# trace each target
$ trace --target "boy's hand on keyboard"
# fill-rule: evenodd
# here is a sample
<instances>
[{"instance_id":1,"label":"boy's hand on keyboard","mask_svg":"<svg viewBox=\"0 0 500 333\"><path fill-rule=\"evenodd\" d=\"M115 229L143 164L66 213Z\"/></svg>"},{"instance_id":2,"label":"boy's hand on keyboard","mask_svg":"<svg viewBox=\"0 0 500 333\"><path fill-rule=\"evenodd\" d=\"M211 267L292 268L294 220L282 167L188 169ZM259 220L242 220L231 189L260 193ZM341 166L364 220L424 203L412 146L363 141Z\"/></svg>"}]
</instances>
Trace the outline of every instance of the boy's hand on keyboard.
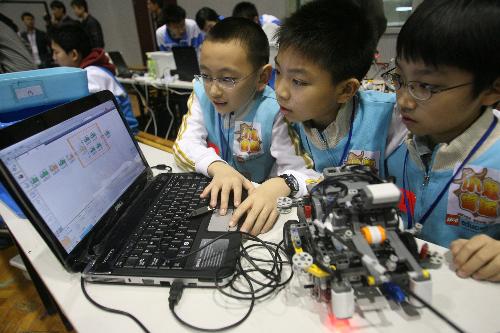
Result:
<instances>
[{"instance_id":1,"label":"boy's hand on keyboard","mask_svg":"<svg viewBox=\"0 0 500 333\"><path fill-rule=\"evenodd\" d=\"M452 242L450 246L450 250L453 256L453 261L457 271L457 275L463 278L472 276L474 279L500 282L500 241L483 234L475 236L470 239L459 239Z\"/></svg>"},{"instance_id":2,"label":"boy's hand on keyboard","mask_svg":"<svg viewBox=\"0 0 500 333\"><path fill-rule=\"evenodd\" d=\"M273 178L268 180L251 192L247 198L242 203L233 213L233 215L229 225L231 227L235 226L240 218L247 212L247 216L240 229L240 231L248 232L255 235L269 231L275 223L279 215L277 208L277 200L279 197L286 196L290 193L290 190L282 178Z\"/></svg>"},{"instance_id":3,"label":"boy's hand on keyboard","mask_svg":"<svg viewBox=\"0 0 500 333\"><path fill-rule=\"evenodd\" d=\"M210 183L204 190L200 196L204 198L210 194L210 207L216 207L219 193L220 191L220 209L219 211L220 215L225 215L229 204L229 199L231 191L233 191L234 199L234 206L238 207L241 201L242 189L246 189L250 193L254 188L253 184L246 178L233 168L224 162L217 161L211 164L208 168L208 174L213 177L212 181Z\"/></svg>"}]
</instances>

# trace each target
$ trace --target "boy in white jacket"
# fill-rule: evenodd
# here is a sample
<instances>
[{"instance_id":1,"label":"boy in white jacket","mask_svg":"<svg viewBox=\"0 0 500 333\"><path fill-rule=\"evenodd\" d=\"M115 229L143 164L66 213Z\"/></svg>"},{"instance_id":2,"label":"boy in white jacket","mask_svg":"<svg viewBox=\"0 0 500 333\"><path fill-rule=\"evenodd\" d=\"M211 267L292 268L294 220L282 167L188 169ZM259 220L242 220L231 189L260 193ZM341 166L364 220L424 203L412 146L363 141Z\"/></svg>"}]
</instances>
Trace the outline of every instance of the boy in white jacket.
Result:
<instances>
[{"instance_id":1,"label":"boy in white jacket","mask_svg":"<svg viewBox=\"0 0 500 333\"><path fill-rule=\"evenodd\" d=\"M195 171L214 178L201 195L211 197L210 205L215 206L220 191L220 212L223 216L227 211L230 191L234 191L234 207L240 206L242 189L258 194L258 189L254 189L252 182L261 183L273 175L291 174L302 184L306 183L304 177L315 177L311 159L301 151L297 135L279 112L279 107L273 90L266 85L272 69L269 63L269 48L267 38L259 25L249 20L231 17L217 23L207 35L201 48L200 59L200 74L195 82L194 91L188 103L188 112L184 118L174 146L174 155L177 165L186 170ZM265 210L252 213L259 217L252 221L248 220L240 229L255 234L269 230L275 222L278 212L274 209L269 211ZM295 195L300 196L307 192L303 184ZM261 210L262 206L254 209Z\"/></svg>"}]
</instances>

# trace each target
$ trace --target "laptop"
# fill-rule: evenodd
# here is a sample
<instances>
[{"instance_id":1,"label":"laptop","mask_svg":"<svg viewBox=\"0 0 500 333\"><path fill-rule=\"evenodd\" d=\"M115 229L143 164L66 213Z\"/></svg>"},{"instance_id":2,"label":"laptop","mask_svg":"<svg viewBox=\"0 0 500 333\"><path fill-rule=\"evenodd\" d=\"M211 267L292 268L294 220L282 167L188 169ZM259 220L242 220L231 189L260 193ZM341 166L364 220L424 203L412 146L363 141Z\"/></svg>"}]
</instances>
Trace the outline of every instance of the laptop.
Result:
<instances>
[{"instance_id":1,"label":"laptop","mask_svg":"<svg viewBox=\"0 0 500 333\"><path fill-rule=\"evenodd\" d=\"M172 75L178 74L181 81L187 81L191 82L194 78L194 75L200 74L198 60L196 51L194 47L188 46L177 46L172 48L172 50L176 66L176 70L172 70Z\"/></svg>"},{"instance_id":2,"label":"laptop","mask_svg":"<svg viewBox=\"0 0 500 333\"><path fill-rule=\"evenodd\" d=\"M108 54L112 61L115 66L116 66L117 74L120 77L127 78L131 78L134 74L138 74L139 75L144 74L144 72L140 72L130 71L122 55L119 51L109 51Z\"/></svg>"},{"instance_id":3,"label":"laptop","mask_svg":"<svg viewBox=\"0 0 500 333\"><path fill-rule=\"evenodd\" d=\"M164 173L153 177L152 172L131 133L112 93L108 91L102 91L21 121L0 131L0 179L64 267L71 272L82 272L86 281L107 283L158 285L169 285L175 280L182 280L185 285L214 287L216 282L227 282L234 274L241 238L239 233L226 233L229 217L210 212L192 217L192 212L207 206L208 201L198 196L211 179L195 173Z\"/></svg>"}]
</instances>

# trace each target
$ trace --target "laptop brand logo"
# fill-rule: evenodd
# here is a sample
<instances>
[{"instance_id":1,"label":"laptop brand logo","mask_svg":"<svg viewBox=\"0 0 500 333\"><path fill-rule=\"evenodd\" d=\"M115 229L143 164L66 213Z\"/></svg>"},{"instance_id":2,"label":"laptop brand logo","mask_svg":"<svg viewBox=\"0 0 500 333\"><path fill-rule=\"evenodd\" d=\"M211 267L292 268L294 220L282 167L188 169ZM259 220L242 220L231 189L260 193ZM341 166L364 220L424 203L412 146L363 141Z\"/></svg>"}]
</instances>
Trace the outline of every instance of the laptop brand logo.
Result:
<instances>
[{"instance_id":1,"label":"laptop brand logo","mask_svg":"<svg viewBox=\"0 0 500 333\"><path fill-rule=\"evenodd\" d=\"M120 200L115 206L114 208L116 212L117 211L121 208L121 207L123 204L122 200L121 202Z\"/></svg>"}]
</instances>

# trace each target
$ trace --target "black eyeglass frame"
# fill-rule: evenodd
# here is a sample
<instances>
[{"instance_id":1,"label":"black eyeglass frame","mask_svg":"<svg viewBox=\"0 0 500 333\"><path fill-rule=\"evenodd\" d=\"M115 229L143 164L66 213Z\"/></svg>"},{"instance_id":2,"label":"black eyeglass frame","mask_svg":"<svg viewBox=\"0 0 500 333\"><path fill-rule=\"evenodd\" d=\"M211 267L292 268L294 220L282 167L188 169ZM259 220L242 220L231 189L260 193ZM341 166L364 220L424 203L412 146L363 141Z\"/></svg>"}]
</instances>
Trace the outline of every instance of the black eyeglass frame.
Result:
<instances>
[{"instance_id":1,"label":"black eyeglass frame","mask_svg":"<svg viewBox=\"0 0 500 333\"><path fill-rule=\"evenodd\" d=\"M427 101L435 94L450 90L468 85L473 84L473 82L469 82L449 87L439 88L430 88L429 85L418 81L410 81L406 82L402 80L401 75L395 73L391 73L397 68L395 67L381 74L382 78L388 87L393 87L394 91L398 91L404 86L406 86L410 95L414 98L419 101ZM410 84L417 84L426 91L428 92L428 96L423 97L421 96L416 96L413 89L412 90ZM395 80L394 78L398 78Z\"/></svg>"}]
</instances>

